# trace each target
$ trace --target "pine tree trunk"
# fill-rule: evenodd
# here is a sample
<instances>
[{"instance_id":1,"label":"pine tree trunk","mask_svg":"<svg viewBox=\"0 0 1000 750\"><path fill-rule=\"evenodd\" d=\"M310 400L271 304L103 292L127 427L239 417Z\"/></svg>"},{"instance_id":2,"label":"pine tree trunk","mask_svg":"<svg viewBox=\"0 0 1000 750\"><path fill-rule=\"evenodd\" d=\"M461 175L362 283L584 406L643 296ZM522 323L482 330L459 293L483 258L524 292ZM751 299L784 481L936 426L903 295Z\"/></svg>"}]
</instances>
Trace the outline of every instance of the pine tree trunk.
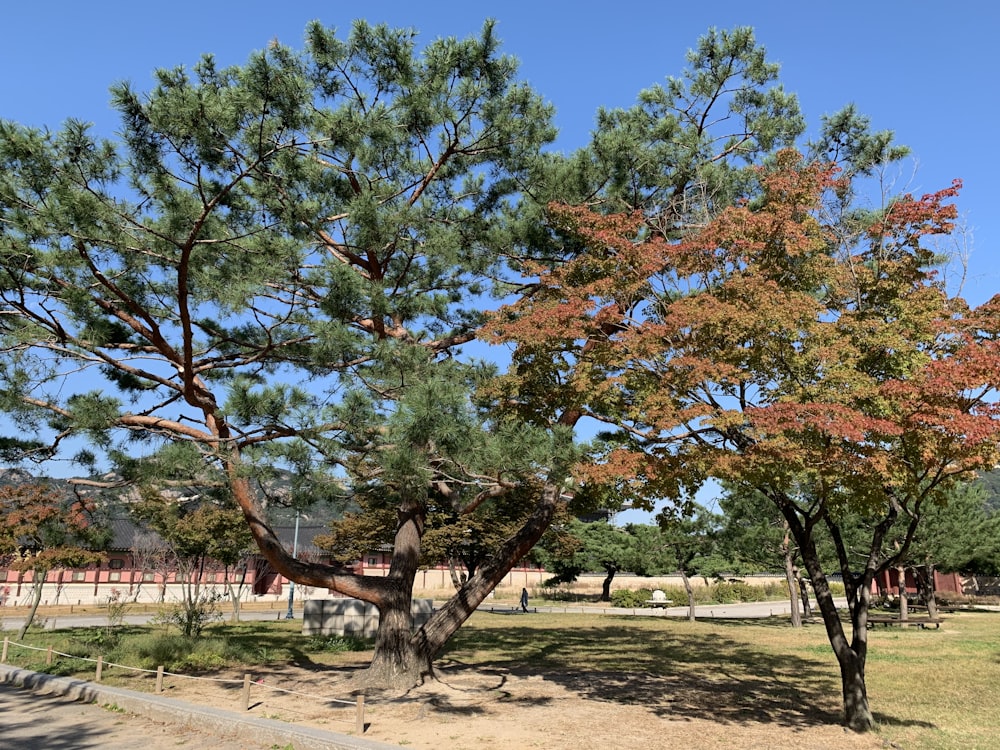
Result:
<instances>
[{"instance_id":1,"label":"pine tree trunk","mask_svg":"<svg viewBox=\"0 0 1000 750\"><path fill-rule=\"evenodd\" d=\"M364 683L374 687L404 687L416 685L433 676L431 657L412 634L412 592L418 566L425 519L423 506L418 500L401 505L394 543L393 555L384 589L375 602L380 614L373 658L365 674Z\"/></svg>"},{"instance_id":2,"label":"pine tree trunk","mask_svg":"<svg viewBox=\"0 0 1000 750\"><path fill-rule=\"evenodd\" d=\"M603 602L610 602L611 598L610 591L612 582L616 574L617 568L613 566L609 566L606 570L607 575L603 582L601 600Z\"/></svg>"},{"instance_id":3,"label":"pine tree trunk","mask_svg":"<svg viewBox=\"0 0 1000 750\"><path fill-rule=\"evenodd\" d=\"M482 562L456 595L435 611L427 623L414 634L413 638L422 654L426 654L430 660L435 659L451 637L502 580L514 565L519 560L536 544L550 524L560 501L561 487L558 483L548 483L542 489L538 504L533 512L518 531L504 543L497 552Z\"/></svg>"},{"instance_id":4,"label":"pine tree trunk","mask_svg":"<svg viewBox=\"0 0 1000 750\"><path fill-rule=\"evenodd\" d=\"M412 631L411 594L401 588L396 595L384 598L380 607L380 617L373 657L365 674L364 683L374 687L406 687L420 684L434 676L431 656L420 640L413 637Z\"/></svg>"},{"instance_id":5,"label":"pine tree trunk","mask_svg":"<svg viewBox=\"0 0 1000 750\"><path fill-rule=\"evenodd\" d=\"M432 614L427 623L413 634L409 632L412 588L418 566L423 517L413 509L400 509L401 522L397 532L389 575L383 578L360 575L326 563L314 563L295 559L284 549L256 500L250 484L240 471L241 457L235 447L227 457L226 468L234 498L240 507L261 552L280 574L298 583L331 589L376 605L380 611L380 627L368 682L408 688L433 675L431 664L453 635L522 557L531 550L551 523L561 501L562 483L544 483L536 507L520 528L476 568L459 591ZM228 431L220 429L220 436L228 438Z\"/></svg>"},{"instance_id":6,"label":"pine tree trunk","mask_svg":"<svg viewBox=\"0 0 1000 750\"><path fill-rule=\"evenodd\" d=\"M454 558L449 557L448 562L448 568L452 584L455 590L460 590L463 583L460 577L454 562Z\"/></svg>"}]
</instances>

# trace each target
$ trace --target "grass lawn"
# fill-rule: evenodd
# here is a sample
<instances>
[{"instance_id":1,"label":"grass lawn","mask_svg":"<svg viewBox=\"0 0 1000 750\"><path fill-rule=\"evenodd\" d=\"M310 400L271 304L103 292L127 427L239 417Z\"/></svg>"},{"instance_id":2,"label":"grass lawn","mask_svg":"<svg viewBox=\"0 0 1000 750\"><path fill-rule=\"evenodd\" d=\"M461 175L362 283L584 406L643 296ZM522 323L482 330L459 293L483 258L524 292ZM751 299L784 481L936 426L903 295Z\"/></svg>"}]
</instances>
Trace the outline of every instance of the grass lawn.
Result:
<instances>
[{"instance_id":1,"label":"grass lawn","mask_svg":"<svg viewBox=\"0 0 1000 750\"><path fill-rule=\"evenodd\" d=\"M477 613L458 633L441 659L440 665L538 675L556 681L571 676L581 700L649 706L651 721L664 712L727 723L754 721L794 727L839 722L840 703L839 673L821 624L792 630L783 620L705 621L584 614L509 615ZM947 615L941 630L879 629L870 632L867 682L880 740L908 750L939 750L995 747L1000 730L1000 613L958 613ZM25 643L81 656L105 655L105 660L147 668L165 663L170 671L204 672L219 668L268 663L321 664L356 663L359 655L344 652L366 646L342 639L301 636L298 622L279 621L210 626L201 641L193 643L159 627L123 627L112 641L92 630L30 631ZM44 654L10 646L6 662L36 670L93 677L93 665L63 658L46 667Z\"/></svg>"},{"instance_id":2,"label":"grass lawn","mask_svg":"<svg viewBox=\"0 0 1000 750\"><path fill-rule=\"evenodd\" d=\"M716 717L721 721L739 721L745 718L794 724L811 721L840 721L840 675L823 627L818 623L794 630L782 621L699 621L622 618L592 615L540 615L514 618L478 614L457 634L444 658L485 667L528 667L533 672L590 671L607 677L595 679L592 699L609 698L626 702L643 701L642 675L671 678L677 704L690 714ZM869 697L881 738L907 750L942 750L997 747L1000 734L1000 613L959 613L948 615L940 630L880 628L870 632L867 677ZM639 674L636 680L621 679L623 673Z\"/></svg>"}]
</instances>

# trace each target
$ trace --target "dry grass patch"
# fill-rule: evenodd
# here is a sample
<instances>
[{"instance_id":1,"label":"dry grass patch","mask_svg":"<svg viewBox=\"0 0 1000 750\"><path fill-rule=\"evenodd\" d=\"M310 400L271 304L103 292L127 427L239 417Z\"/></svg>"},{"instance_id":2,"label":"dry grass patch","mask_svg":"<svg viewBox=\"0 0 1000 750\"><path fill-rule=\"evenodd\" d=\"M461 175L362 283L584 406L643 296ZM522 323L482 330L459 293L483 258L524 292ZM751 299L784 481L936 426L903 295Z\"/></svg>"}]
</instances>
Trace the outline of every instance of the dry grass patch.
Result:
<instances>
[{"instance_id":1,"label":"dry grass patch","mask_svg":"<svg viewBox=\"0 0 1000 750\"><path fill-rule=\"evenodd\" d=\"M570 686L585 700L645 705L658 717L712 720L724 725L751 721L794 729L840 722L840 676L822 625L793 629L781 620L696 621L606 617L595 615L543 615L512 618L478 615L455 639L444 662L469 668L526 675L542 675ZM995 748L1000 728L1000 613L949 614L941 630L881 629L870 632L867 677L871 704L879 725L878 738L909 750Z\"/></svg>"}]
</instances>

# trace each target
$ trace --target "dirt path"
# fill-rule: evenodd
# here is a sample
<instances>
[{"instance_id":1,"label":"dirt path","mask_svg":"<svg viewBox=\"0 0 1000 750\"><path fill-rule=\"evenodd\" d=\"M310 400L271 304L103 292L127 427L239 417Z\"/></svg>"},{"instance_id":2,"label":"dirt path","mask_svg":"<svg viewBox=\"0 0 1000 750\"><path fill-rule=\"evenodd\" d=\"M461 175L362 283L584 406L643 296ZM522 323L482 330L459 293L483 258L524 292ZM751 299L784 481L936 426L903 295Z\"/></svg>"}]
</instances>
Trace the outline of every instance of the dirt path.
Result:
<instances>
[{"instance_id":1,"label":"dirt path","mask_svg":"<svg viewBox=\"0 0 1000 750\"><path fill-rule=\"evenodd\" d=\"M724 674L715 685L685 685L675 680L641 673L536 674L529 671L476 672L454 663L440 669L439 680L400 695L369 696L365 704L366 738L420 750L493 750L530 747L536 750L663 748L711 750L733 748L871 750L883 747L878 737L853 735L836 724L836 702L811 713L788 707L787 697L770 699L767 695L736 695L726 690ZM353 734L356 714L347 681L354 668L318 673L295 666L257 672L251 694L252 715L310 725L345 734ZM240 707L241 689L233 684L171 679L165 689L165 695L236 711ZM221 673L217 677L238 680L243 674ZM333 697L347 699L346 705L330 702ZM271 685L280 685L286 692L271 689Z\"/></svg>"}]
</instances>

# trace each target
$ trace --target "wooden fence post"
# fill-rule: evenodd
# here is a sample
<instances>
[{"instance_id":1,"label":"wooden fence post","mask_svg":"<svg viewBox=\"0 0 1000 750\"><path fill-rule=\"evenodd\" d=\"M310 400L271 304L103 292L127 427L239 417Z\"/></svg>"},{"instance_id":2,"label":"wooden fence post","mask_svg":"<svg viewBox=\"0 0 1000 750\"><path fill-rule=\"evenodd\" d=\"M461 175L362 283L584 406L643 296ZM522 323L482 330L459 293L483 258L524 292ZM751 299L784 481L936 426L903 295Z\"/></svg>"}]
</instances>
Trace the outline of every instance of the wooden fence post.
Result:
<instances>
[{"instance_id":1,"label":"wooden fence post","mask_svg":"<svg viewBox=\"0 0 1000 750\"><path fill-rule=\"evenodd\" d=\"M244 676L242 696L242 705L244 711L248 711L249 707L251 676L248 672Z\"/></svg>"},{"instance_id":2,"label":"wooden fence post","mask_svg":"<svg viewBox=\"0 0 1000 750\"><path fill-rule=\"evenodd\" d=\"M359 735L363 735L365 731L364 704L364 695L360 693L357 697L356 726L356 730Z\"/></svg>"},{"instance_id":3,"label":"wooden fence post","mask_svg":"<svg viewBox=\"0 0 1000 750\"><path fill-rule=\"evenodd\" d=\"M46 661L46 665L51 665L53 658L53 647L50 645L47 650Z\"/></svg>"},{"instance_id":4,"label":"wooden fence post","mask_svg":"<svg viewBox=\"0 0 1000 750\"><path fill-rule=\"evenodd\" d=\"M3 641L2 652L2 656L0 656L0 663L6 663L8 651L9 643L9 637L5 637Z\"/></svg>"},{"instance_id":5,"label":"wooden fence post","mask_svg":"<svg viewBox=\"0 0 1000 750\"><path fill-rule=\"evenodd\" d=\"M163 678L164 668L161 664L157 669L156 684L156 693L162 693L163 689Z\"/></svg>"},{"instance_id":6,"label":"wooden fence post","mask_svg":"<svg viewBox=\"0 0 1000 750\"><path fill-rule=\"evenodd\" d=\"M100 683L102 678L103 664L103 656L99 655L97 658L96 671L95 678L95 682Z\"/></svg>"}]
</instances>

